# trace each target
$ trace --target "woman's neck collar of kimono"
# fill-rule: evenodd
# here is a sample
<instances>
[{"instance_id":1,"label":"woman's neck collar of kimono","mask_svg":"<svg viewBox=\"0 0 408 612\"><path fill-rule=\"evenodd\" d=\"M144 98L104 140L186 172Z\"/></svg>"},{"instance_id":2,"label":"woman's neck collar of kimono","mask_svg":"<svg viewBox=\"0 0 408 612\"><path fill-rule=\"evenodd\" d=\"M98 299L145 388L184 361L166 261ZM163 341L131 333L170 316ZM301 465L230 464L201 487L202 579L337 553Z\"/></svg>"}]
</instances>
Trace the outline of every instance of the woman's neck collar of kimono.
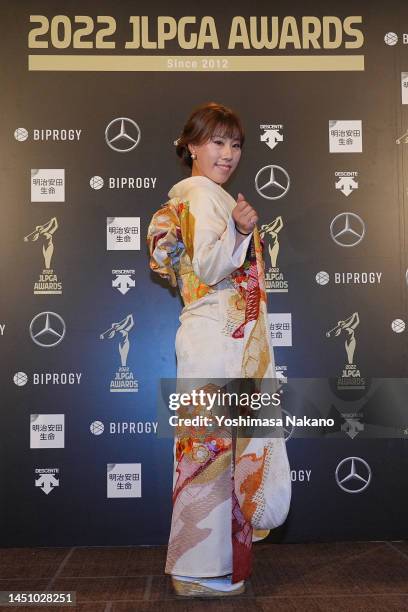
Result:
<instances>
[{"instance_id":1,"label":"woman's neck collar of kimono","mask_svg":"<svg viewBox=\"0 0 408 612\"><path fill-rule=\"evenodd\" d=\"M190 178L198 179L200 180L201 179L206 182L210 185L212 186L216 189L220 189L224 192L225 190L222 184L216 182L209 177L205 175L197 174L191 174Z\"/></svg>"},{"instance_id":2,"label":"woman's neck collar of kimono","mask_svg":"<svg viewBox=\"0 0 408 612\"><path fill-rule=\"evenodd\" d=\"M190 176L173 185L168 194L170 198L176 197L188 199L190 190L195 187L202 187L207 189L217 195L223 198L231 198L230 194L221 186L206 176L202 175L197 175L193 176Z\"/></svg>"}]
</instances>

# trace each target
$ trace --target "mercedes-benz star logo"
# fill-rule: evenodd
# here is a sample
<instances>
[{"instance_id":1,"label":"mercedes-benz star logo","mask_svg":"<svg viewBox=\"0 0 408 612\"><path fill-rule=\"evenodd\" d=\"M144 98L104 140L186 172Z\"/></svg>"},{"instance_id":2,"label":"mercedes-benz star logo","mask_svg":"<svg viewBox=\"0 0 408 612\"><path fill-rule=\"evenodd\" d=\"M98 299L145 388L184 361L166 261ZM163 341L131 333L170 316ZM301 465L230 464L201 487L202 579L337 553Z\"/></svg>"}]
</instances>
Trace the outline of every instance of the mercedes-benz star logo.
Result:
<instances>
[{"instance_id":1,"label":"mercedes-benz star logo","mask_svg":"<svg viewBox=\"0 0 408 612\"><path fill-rule=\"evenodd\" d=\"M333 240L337 245L344 247L352 247L357 245L363 240L365 233L365 223L357 214L350 212L345 212L337 215L332 221L330 225L330 233Z\"/></svg>"},{"instance_id":2,"label":"mercedes-benz star logo","mask_svg":"<svg viewBox=\"0 0 408 612\"><path fill-rule=\"evenodd\" d=\"M290 185L290 179L289 175L285 169L279 166L273 165L269 165L260 169L256 175L255 180L255 187L259 195L267 199L273 200L281 198L288 192Z\"/></svg>"},{"instance_id":3,"label":"mercedes-benz star logo","mask_svg":"<svg viewBox=\"0 0 408 612\"><path fill-rule=\"evenodd\" d=\"M45 348L50 348L59 344L63 339L65 335L66 329L65 323L61 316L56 313L49 311L38 313L31 321L29 329L32 340L38 345Z\"/></svg>"},{"instance_id":4,"label":"mercedes-benz star logo","mask_svg":"<svg viewBox=\"0 0 408 612\"><path fill-rule=\"evenodd\" d=\"M105 133L105 139L108 146L116 152L131 152L139 143L141 134L140 129L136 122L131 119L123 117L119 117L111 121L106 128Z\"/></svg>"},{"instance_id":5,"label":"mercedes-benz star logo","mask_svg":"<svg viewBox=\"0 0 408 612\"><path fill-rule=\"evenodd\" d=\"M342 490L348 493L359 493L367 488L371 480L371 469L366 461L359 457L349 457L342 460L338 465L335 472L335 478L338 485Z\"/></svg>"}]
</instances>

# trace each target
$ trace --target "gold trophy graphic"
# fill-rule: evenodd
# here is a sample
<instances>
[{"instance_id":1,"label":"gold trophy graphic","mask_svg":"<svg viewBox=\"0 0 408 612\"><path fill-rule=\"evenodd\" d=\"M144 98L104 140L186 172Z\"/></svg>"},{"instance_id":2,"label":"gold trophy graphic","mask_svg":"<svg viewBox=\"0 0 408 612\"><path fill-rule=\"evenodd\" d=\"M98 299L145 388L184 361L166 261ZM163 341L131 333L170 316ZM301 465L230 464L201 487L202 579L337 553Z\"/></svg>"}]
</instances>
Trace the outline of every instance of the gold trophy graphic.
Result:
<instances>
[{"instance_id":1,"label":"gold trophy graphic","mask_svg":"<svg viewBox=\"0 0 408 612\"><path fill-rule=\"evenodd\" d=\"M354 361L354 355L356 347L356 338L355 329L359 326L360 321L358 312L354 312L351 316L344 320L339 321L335 327L326 332L326 337L330 338L334 336L339 336L343 331L345 335L345 346L347 362L343 369L342 376L338 378L338 389L365 389L365 379L361 378L360 371Z\"/></svg>"},{"instance_id":2,"label":"gold trophy graphic","mask_svg":"<svg viewBox=\"0 0 408 612\"><path fill-rule=\"evenodd\" d=\"M268 235L268 249L270 260L270 266L271 266L265 275L265 284L267 292L288 292L288 281L286 281L277 264L277 260L280 248L279 237L279 233L282 229L284 225L281 216L278 216L268 224L263 224L260 229L260 238L263 239Z\"/></svg>"},{"instance_id":3,"label":"gold trophy graphic","mask_svg":"<svg viewBox=\"0 0 408 612\"><path fill-rule=\"evenodd\" d=\"M130 347L129 333L134 326L134 320L132 314L128 314L122 321L112 323L111 327L99 335L101 340L110 339L114 338L117 333L120 336L118 344L118 348L121 362L121 365L118 369L115 375L115 379L110 381L110 392L134 392L138 391L138 382L134 378L133 374L127 365L127 359Z\"/></svg>"},{"instance_id":4,"label":"gold trophy graphic","mask_svg":"<svg viewBox=\"0 0 408 612\"><path fill-rule=\"evenodd\" d=\"M54 251L53 235L58 228L58 222L55 216L46 223L42 225L37 225L34 231L24 237L24 242L35 242L40 239L43 241L42 246L42 251L44 259L44 265L45 267L39 277L39 279L34 285L34 294L62 294L62 283L58 281L57 276L51 266L51 261Z\"/></svg>"},{"instance_id":5,"label":"gold trophy graphic","mask_svg":"<svg viewBox=\"0 0 408 612\"><path fill-rule=\"evenodd\" d=\"M260 236L262 240L267 233L271 239L272 245L268 243L268 249L270 257L271 263L271 267L276 269L277 265L277 258L279 251L279 243L278 234L283 227L283 221L281 216L277 216L271 223L262 225L260 229Z\"/></svg>"}]
</instances>

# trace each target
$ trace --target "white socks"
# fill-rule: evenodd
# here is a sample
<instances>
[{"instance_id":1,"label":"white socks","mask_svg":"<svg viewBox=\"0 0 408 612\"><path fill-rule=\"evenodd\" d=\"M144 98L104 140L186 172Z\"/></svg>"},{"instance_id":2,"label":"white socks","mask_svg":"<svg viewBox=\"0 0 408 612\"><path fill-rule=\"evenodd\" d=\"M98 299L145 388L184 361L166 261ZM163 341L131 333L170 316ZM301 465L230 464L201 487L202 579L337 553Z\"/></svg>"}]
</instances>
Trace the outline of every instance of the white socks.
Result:
<instances>
[{"instance_id":1,"label":"white socks","mask_svg":"<svg viewBox=\"0 0 408 612\"><path fill-rule=\"evenodd\" d=\"M175 579L186 582L193 582L212 589L225 592L232 592L241 588L245 581L241 581L233 584L231 582L231 574L226 576L205 578L174 575L173 576Z\"/></svg>"}]
</instances>

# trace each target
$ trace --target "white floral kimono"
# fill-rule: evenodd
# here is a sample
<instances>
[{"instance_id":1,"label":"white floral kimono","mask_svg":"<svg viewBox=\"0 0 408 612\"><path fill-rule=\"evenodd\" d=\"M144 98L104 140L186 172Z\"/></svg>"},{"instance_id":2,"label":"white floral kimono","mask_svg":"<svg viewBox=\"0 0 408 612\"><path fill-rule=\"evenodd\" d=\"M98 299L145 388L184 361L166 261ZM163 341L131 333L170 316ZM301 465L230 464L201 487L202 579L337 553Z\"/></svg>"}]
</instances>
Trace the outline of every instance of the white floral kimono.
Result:
<instances>
[{"instance_id":1,"label":"white floral kimono","mask_svg":"<svg viewBox=\"0 0 408 612\"><path fill-rule=\"evenodd\" d=\"M177 183L169 192L169 200L153 217L148 230L148 242L151 255L150 268L179 288L185 305L180 316L181 325L176 336L177 378L185 388L186 379L205 379L211 384L218 379L243 378L275 378L273 354L268 331L261 245L257 228L235 250L236 232L231 213L237 202L220 186L205 176L193 176ZM251 571L252 517L263 508L256 495L263 458L251 453L251 439L239 439L234 463L232 459L231 432L226 431L217 437L207 431L189 429L176 431L174 454L173 513L165 573L201 577L221 576L232 573L232 582L247 578Z\"/></svg>"}]
</instances>

